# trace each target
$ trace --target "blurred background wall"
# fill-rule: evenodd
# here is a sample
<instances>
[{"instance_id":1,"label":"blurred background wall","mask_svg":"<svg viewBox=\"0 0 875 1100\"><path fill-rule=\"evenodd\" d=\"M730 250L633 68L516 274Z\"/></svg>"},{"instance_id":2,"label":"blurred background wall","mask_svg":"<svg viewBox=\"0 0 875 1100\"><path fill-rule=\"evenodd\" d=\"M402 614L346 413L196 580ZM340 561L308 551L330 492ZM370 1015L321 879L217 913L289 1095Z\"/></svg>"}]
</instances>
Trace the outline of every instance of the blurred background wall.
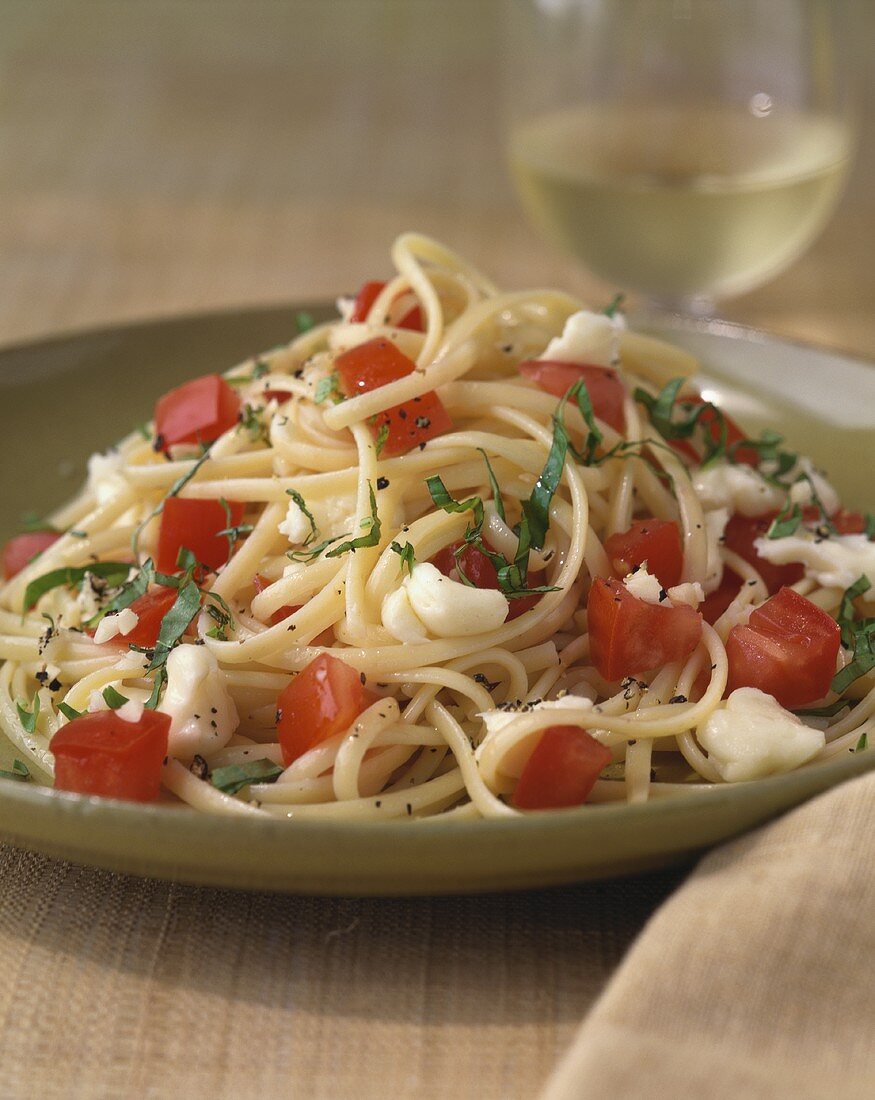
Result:
<instances>
[{"instance_id":1,"label":"blurred background wall","mask_svg":"<svg viewBox=\"0 0 875 1100\"><path fill-rule=\"evenodd\" d=\"M557 283L600 299L606 291L544 245L520 214L505 173L500 132L500 85L513 71L503 58L502 20L504 0L0 0L0 341L131 318L243 304L332 297L388 270L387 246L398 231L413 227L440 236L508 285ZM864 115L862 147L844 204L824 235L796 266L764 289L723 307L729 317L875 355L875 275L872 270L875 85L871 60L875 38L875 3L865 0L861 45Z\"/></svg>"}]
</instances>

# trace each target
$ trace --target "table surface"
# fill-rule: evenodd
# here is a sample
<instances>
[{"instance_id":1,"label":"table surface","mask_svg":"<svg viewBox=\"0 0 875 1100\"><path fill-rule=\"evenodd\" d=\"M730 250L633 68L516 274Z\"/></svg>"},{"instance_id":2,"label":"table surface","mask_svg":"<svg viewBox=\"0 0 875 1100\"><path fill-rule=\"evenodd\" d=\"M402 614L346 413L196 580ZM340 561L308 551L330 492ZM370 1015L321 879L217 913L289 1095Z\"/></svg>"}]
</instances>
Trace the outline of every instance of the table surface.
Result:
<instances>
[{"instance_id":1,"label":"table surface","mask_svg":"<svg viewBox=\"0 0 875 1100\"><path fill-rule=\"evenodd\" d=\"M395 233L414 227L447 241L507 286L560 285L601 301L607 290L546 248L522 220L503 171L499 119L501 3L430 0L306 0L290 5L257 0L154 0L148 5L100 0L36 0L3 6L0 42L0 342L169 313L334 296L388 270L388 247ZM301 1095L443 1095L450 1079L458 1096L532 1096L639 928L680 879L675 871L611 884L520 895L408 901L290 899L140 882L5 849L0 850L0 951L16 960L0 990L9 1092L22 1095L36 1082L53 1020L84 1045L90 1070L109 1096L130 1081L158 1096L189 1080L191 1095L220 1094L236 1073L269 1093L283 1058ZM767 287L723 307L728 318L875 357L875 279L872 262L875 79L869 71L863 87L865 122L857 165L840 212L805 258ZM107 1063L92 1029L108 1019L128 1037ZM84 979L102 1009L70 1015ZM291 1028L293 1046L263 1030L268 1020ZM203 928L203 958L192 948L191 927ZM66 1094L46 1070L43 1095ZM148 1013L168 1012L157 1040ZM216 1014L225 1011L219 1031L197 1023ZM51 972L52 983L33 983L32 975Z\"/></svg>"}]
</instances>

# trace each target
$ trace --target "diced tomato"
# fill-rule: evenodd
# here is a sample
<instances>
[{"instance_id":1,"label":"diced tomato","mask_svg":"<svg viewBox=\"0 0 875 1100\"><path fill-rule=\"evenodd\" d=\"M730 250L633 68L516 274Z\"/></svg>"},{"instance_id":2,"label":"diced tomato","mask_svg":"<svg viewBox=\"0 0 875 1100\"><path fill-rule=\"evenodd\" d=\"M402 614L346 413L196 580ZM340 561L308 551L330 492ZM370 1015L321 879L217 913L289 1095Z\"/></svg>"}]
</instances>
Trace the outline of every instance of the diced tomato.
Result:
<instances>
[{"instance_id":1,"label":"diced tomato","mask_svg":"<svg viewBox=\"0 0 875 1100\"><path fill-rule=\"evenodd\" d=\"M265 401L274 400L280 403L287 401L292 395L291 391L269 389L265 389L262 395Z\"/></svg>"},{"instance_id":2,"label":"diced tomato","mask_svg":"<svg viewBox=\"0 0 875 1100\"><path fill-rule=\"evenodd\" d=\"M563 808L581 805L585 802L601 772L611 761L612 755L609 749L594 739L588 732L576 726L559 726L547 727L524 768L512 797L512 804L519 809L534 810Z\"/></svg>"},{"instance_id":3,"label":"diced tomato","mask_svg":"<svg viewBox=\"0 0 875 1100\"><path fill-rule=\"evenodd\" d=\"M363 284L356 297L350 319L350 323L362 323L366 321L369 313L375 301L386 285L384 281L370 281ZM405 313L401 319L394 327L416 331L424 331L422 312L420 305L415 305Z\"/></svg>"},{"instance_id":4,"label":"diced tomato","mask_svg":"<svg viewBox=\"0 0 875 1100\"><path fill-rule=\"evenodd\" d=\"M144 802L156 799L159 793L162 763L167 754L171 716L155 710L145 710L137 722L127 722L113 711L100 711L78 717L61 727L52 739L50 746L55 759L55 785L57 789L83 794Z\"/></svg>"},{"instance_id":5,"label":"diced tomato","mask_svg":"<svg viewBox=\"0 0 875 1100\"><path fill-rule=\"evenodd\" d=\"M862 513L847 510L843 508L830 516L831 523L836 527L839 534L861 534L865 532L865 519Z\"/></svg>"},{"instance_id":6,"label":"diced tomato","mask_svg":"<svg viewBox=\"0 0 875 1100\"><path fill-rule=\"evenodd\" d=\"M157 402L154 415L157 447L162 450L176 444L213 442L236 423L241 407L239 396L231 386L216 373L192 380L166 393Z\"/></svg>"},{"instance_id":7,"label":"diced tomato","mask_svg":"<svg viewBox=\"0 0 875 1100\"><path fill-rule=\"evenodd\" d=\"M605 680L615 681L627 676L651 670L686 657L694 650L701 637L701 615L691 607L649 603L635 596L617 579L596 578L590 590L588 604L588 624L592 662Z\"/></svg>"},{"instance_id":8,"label":"diced tomato","mask_svg":"<svg viewBox=\"0 0 875 1100\"><path fill-rule=\"evenodd\" d=\"M669 588L679 584L683 565L683 548L679 528L675 522L650 519L634 521L627 531L611 535L605 542L604 547L616 577L622 578L634 568L646 562L649 572L657 577L662 587Z\"/></svg>"},{"instance_id":9,"label":"diced tomato","mask_svg":"<svg viewBox=\"0 0 875 1100\"><path fill-rule=\"evenodd\" d=\"M60 533L52 531L36 531L19 534L15 536L6 543L0 556L0 565L4 579L9 580L24 569L27 564L60 538Z\"/></svg>"},{"instance_id":10,"label":"diced tomato","mask_svg":"<svg viewBox=\"0 0 875 1100\"><path fill-rule=\"evenodd\" d=\"M460 563L465 576L479 589L500 589L497 571L491 560L481 551L475 547L467 546L460 555ZM447 577L457 566L455 551L463 543L457 542L443 548L431 559L431 563ZM533 595L510 600L506 621L512 621L536 605L541 596ZM528 587L540 587L546 583L546 574L542 571L533 571L527 578Z\"/></svg>"},{"instance_id":11,"label":"diced tomato","mask_svg":"<svg viewBox=\"0 0 875 1100\"><path fill-rule=\"evenodd\" d=\"M380 454L390 457L405 453L416 446L452 430L452 422L438 395L432 391L378 413L370 427L376 439L386 427L389 431ZM334 363L340 377L342 391L349 397L368 392L408 375L414 371L416 365L390 341L382 337L378 337L338 356Z\"/></svg>"},{"instance_id":12,"label":"diced tomato","mask_svg":"<svg viewBox=\"0 0 875 1100\"><path fill-rule=\"evenodd\" d=\"M290 606L292 605L283 605L276 610L272 615L270 621L270 625L275 625L293 613L299 610L302 605ZM261 574L256 574L253 581L256 592L260 594L272 583Z\"/></svg>"},{"instance_id":13,"label":"diced tomato","mask_svg":"<svg viewBox=\"0 0 875 1100\"><path fill-rule=\"evenodd\" d=\"M138 615L138 623L126 636L118 635L113 641L126 645L132 644L151 649L156 644L162 620L173 605L179 590L161 585L155 585L130 605L130 610Z\"/></svg>"},{"instance_id":14,"label":"diced tomato","mask_svg":"<svg viewBox=\"0 0 875 1100\"><path fill-rule=\"evenodd\" d=\"M229 502L228 507L231 516L219 501L170 497L165 500L161 514L156 564L159 572L172 573L177 569L177 561L180 549L184 547L191 551L200 563L215 571L226 562L230 555L228 538L218 532L240 524L245 508L243 503Z\"/></svg>"},{"instance_id":15,"label":"diced tomato","mask_svg":"<svg viewBox=\"0 0 875 1100\"><path fill-rule=\"evenodd\" d=\"M698 608L706 622L712 625L720 618L735 598L741 587L741 579L730 569L724 568L723 576L720 584L717 589L707 595Z\"/></svg>"},{"instance_id":16,"label":"diced tomato","mask_svg":"<svg viewBox=\"0 0 875 1100\"><path fill-rule=\"evenodd\" d=\"M777 513L773 512L757 517L749 517L738 514L732 515L725 530L724 545L754 567L761 574L770 594L775 593L779 588L797 583L804 575L804 569L801 564L793 563L782 565L771 563L760 557L754 547L755 539L764 537Z\"/></svg>"},{"instance_id":17,"label":"diced tomato","mask_svg":"<svg viewBox=\"0 0 875 1100\"><path fill-rule=\"evenodd\" d=\"M609 425L619 433L623 433L625 422L623 408L626 390L614 369L591 365L549 360L527 360L519 364L520 373L531 380L543 391L561 398L575 382L581 379L585 382L596 417Z\"/></svg>"},{"instance_id":18,"label":"diced tomato","mask_svg":"<svg viewBox=\"0 0 875 1100\"><path fill-rule=\"evenodd\" d=\"M726 647L729 664L727 693L744 686L757 688L771 695L785 708L792 709L806 705L827 695L835 671L840 642L840 627L828 614L791 588L784 587L751 614L747 624L734 627L730 632Z\"/></svg>"},{"instance_id":19,"label":"diced tomato","mask_svg":"<svg viewBox=\"0 0 875 1100\"><path fill-rule=\"evenodd\" d=\"M286 766L323 741L348 729L365 709L378 699L377 695L364 687L359 673L348 664L327 654L321 654L303 669L282 692L278 700L278 736Z\"/></svg>"},{"instance_id":20,"label":"diced tomato","mask_svg":"<svg viewBox=\"0 0 875 1100\"><path fill-rule=\"evenodd\" d=\"M718 443L721 435L719 419L713 408L709 408L701 416L697 424L710 436L712 442ZM724 410L720 410L726 426L726 449L746 438L745 434L738 425ZM689 440L669 440L671 446L697 465L702 457ZM757 451L749 447L738 447L732 458L736 463L757 466L759 459ZM683 396L678 403L682 406L694 407L709 404L701 395Z\"/></svg>"}]
</instances>

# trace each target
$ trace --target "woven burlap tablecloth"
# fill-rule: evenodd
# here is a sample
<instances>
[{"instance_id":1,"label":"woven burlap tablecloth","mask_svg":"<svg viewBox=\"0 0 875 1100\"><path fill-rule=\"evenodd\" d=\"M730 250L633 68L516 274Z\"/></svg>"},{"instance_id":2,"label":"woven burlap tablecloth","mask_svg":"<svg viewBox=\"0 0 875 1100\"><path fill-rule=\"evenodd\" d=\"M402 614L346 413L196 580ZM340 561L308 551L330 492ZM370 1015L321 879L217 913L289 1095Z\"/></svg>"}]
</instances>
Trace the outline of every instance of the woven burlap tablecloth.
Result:
<instances>
[{"instance_id":1,"label":"woven burlap tablecloth","mask_svg":"<svg viewBox=\"0 0 875 1100\"><path fill-rule=\"evenodd\" d=\"M500 0L471 5L451 0L329 0L281 4L258 0L156 0L148 5L97 0L34 0L3 5L0 50L0 341L169 312L334 295L386 270L388 242L401 229L417 227L447 239L509 285L556 284L599 298L607 291L544 247L518 216L502 167L498 119ZM527 1097L536 1095L643 923L683 880L683 871L525 895L405 900L308 899L192 888L87 869L0 847L1 1096ZM743 840L714 855L661 914L586 1025L550 1096L724 1096L713 1087L726 1065L703 1061L685 1083L670 1075L664 1052L690 1050L707 1034L712 1055L732 1033L745 1051L751 1021L719 973L763 927L752 909L726 955L720 937L752 896L768 903L769 869L815 833L794 818L777 840ZM846 204L819 243L785 276L726 310L729 317L868 353L875 347L875 287L870 264L872 143L867 129ZM821 969L800 1002L754 999L758 1010L778 1015L802 1045L824 1012ZM765 1077L727 1076L739 1095L809 1095L797 1073L790 1093L780 1074L790 1055L783 1047ZM860 1073L859 1036L873 1033L866 1005L848 1000L835 1031L836 1044L847 1043L859 1016L854 1074ZM844 845L858 893L843 898L829 935L844 937L854 904L872 906L851 847ZM778 923L760 943L773 962L792 959L798 924ZM855 826L875 833L855 792ZM815 877L818 890L841 888L841 865L826 882ZM718 903L719 927L696 911ZM793 883L804 884L805 867L793 862ZM816 918L828 924L833 913L821 904Z\"/></svg>"}]
</instances>

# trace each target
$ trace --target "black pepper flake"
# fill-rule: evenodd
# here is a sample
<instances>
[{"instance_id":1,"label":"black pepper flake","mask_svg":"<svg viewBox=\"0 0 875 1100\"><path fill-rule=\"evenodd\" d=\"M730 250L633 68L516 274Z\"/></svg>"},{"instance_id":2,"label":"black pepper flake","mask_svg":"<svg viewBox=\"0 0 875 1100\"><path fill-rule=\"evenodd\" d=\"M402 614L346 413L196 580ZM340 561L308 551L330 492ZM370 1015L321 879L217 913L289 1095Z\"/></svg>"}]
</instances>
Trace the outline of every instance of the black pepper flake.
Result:
<instances>
[{"instance_id":1,"label":"black pepper flake","mask_svg":"<svg viewBox=\"0 0 875 1100\"><path fill-rule=\"evenodd\" d=\"M363 686L366 684L367 680L366 674L362 671L360 674L360 681Z\"/></svg>"},{"instance_id":2,"label":"black pepper flake","mask_svg":"<svg viewBox=\"0 0 875 1100\"><path fill-rule=\"evenodd\" d=\"M166 452L166 441L163 434L157 433L152 445L155 452Z\"/></svg>"},{"instance_id":3,"label":"black pepper flake","mask_svg":"<svg viewBox=\"0 0 875 1100\"><path fill-rule=\"evenodd\" d=\"M415 423L418 428L423 429L427 429L431 426L431 422L430 418L423 416L419 416L415 418Z\"/></svg>"},{"instance_id":4,"label":"black pepper flake","mask_svg":"<svg viewBox=\"0 0 875 1100\"><path fill-rule=\"evenodd\" d=\"M47 670L43 670L35 674L35 679L43 685L48 679L49 675Z\"/></svg>"},{"instance_id":5,"label":"black pepper flake","mask_svg":"<svg viewBox=\"0 0 875 1100\"><path fill-rule=\"evenodd\" d=\"M668 599L668 593L666 589L661 587L659 593L659 601L662 602Z\"/></svg>"},{"instance_id":6,"label":"black pepper flake","mask_svg":"<svg viewBox=\"0 0 875 1100\"><path fill-rule=\"evenodd\" d=\"M406 811L408 816L412 816L412 804L408 803L406 805Z\"/></svg>"},{"instance_id":7,"label":"black pepper flake","mask_svg":"<svg viewBox=\"0 0 875 1100\"><path fill-rule=\"evenodd\" d=\"M380 808L382 804L381 800L376 800L375 802L375 806L376 808Z\"/></svg>"},{"instance_id":8,"label":"black pepper flake","mask_svg":"<svg viewBox=\"0 0 875 1100\"><path fill-rule=\"evenodd\" d=\"M377 479L376 486L378 490L382 490L388 488L390 484L389 479L383 476L379 476Z\"/></svg>"},{"instance_id":9,"label":"black pepper flake","mask_svg":"<svg viewBox=\"0 0 875 1100\"><path fill-rule=\"evenodd\" d=\"M424 442L420 442L418 446L420 451L424 450L426 445L426 441L422 441Z\"/></svg>"},{"instance_id":10,"label":"black pepper flake","mask_svg":"<svg viewBox=\"0 0 875 1100\"><path fill-rule=\"evenodd\" d=\"M210 710L211 714L217 714L218 712L216 707L211 707Z\"/></svg>"},{"instance_id":11,"label":"black pepper flake","mask_svg":"<svg viewBox=\"0 0 875 1100\"><path fill-rule=\"evenodd\" d=\"M196 778L203 780L207 779L209 772L207 761L200 755L196 754L193 759L189 769Z\"/></svg>"},{"instance_id":12,"label":"black pepper flake","mask_svg":"<svg viewBox=\"0 0 875 1100\"><path fill-rule=\"evenodd\" d=\"M677 694L669 699L669 704L680 703L685 703L689 701L686 696L682 694Z\"/></svg>"}]
</instances>

